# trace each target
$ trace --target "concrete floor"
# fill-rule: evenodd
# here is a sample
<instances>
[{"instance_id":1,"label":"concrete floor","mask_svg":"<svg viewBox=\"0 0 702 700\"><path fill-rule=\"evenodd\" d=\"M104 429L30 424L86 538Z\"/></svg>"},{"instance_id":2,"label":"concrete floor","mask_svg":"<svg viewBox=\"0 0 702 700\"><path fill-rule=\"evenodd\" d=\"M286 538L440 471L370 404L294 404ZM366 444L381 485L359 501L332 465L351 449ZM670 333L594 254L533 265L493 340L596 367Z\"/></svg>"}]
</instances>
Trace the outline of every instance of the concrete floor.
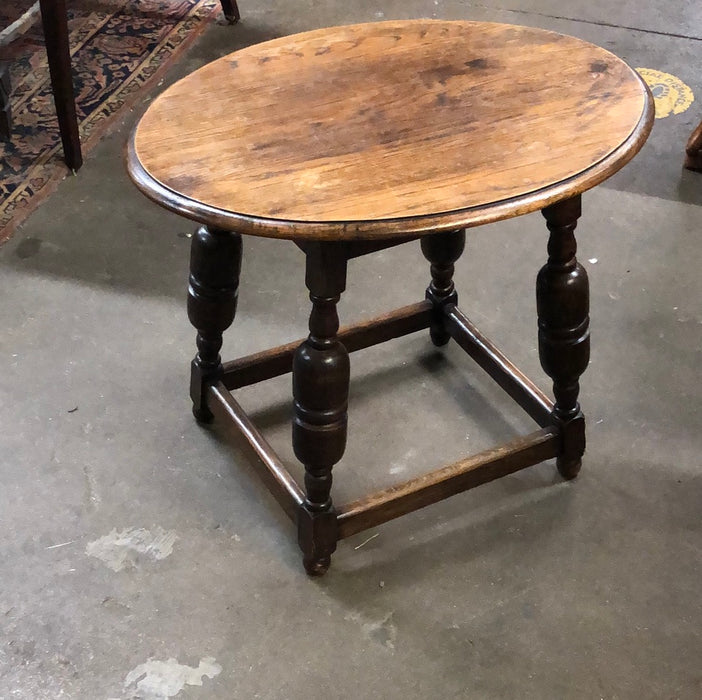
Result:
<instances>
[{"instance_id":1,"label":"concrete floor","mask_svg":"<svg viewBox=\"0 0 702 700\"><path fill-rule=\"evenodd\" d=\"M691 699L702 698L702 392L699 374L702 357L702 176L681 172L683 143L702 112L697 101L687 113L658 120L649 144L627 169L585 197L579 251L592 279L593 356L580 395L589 420L589 447L580 479L564 484L548 463L417 512L340 544L328 576L311 581L302 572L293 529L235 447L219 429L203 430L190 417L186 374L195 343L183 309L191 224L164 212L138 195L122 170L122 148L135 114L93 152L78 177L68 179L0 251L0 345L3 361L0 384L0 698L114 700L132 698L298 699L377 698ZM422 334L354 355L349 450L335 473L338 502L488 446L532 426L454 347L437 353ZM404 17L477 18L554 28L605 45L633 64L676 74L702 96L702 6L695 0L670 0L666 3L544 0L389 0L385 3L240 0L244 21L238 27L214 26L172 73L171 80L230 50L274 36L324 25ZM544 258L546 234L539 214L472 231L457 276L463 307L529 373L547 388L536 356L533 279ZM224 341L227 358L301 336L308 314L300 254L290 243L247 239L238 322ZM348 320L421 299L428 270L415 244L353 263L341 313ZM288 377L241 393L276 447L288 458Z\"/></svg>"}]
</instances>

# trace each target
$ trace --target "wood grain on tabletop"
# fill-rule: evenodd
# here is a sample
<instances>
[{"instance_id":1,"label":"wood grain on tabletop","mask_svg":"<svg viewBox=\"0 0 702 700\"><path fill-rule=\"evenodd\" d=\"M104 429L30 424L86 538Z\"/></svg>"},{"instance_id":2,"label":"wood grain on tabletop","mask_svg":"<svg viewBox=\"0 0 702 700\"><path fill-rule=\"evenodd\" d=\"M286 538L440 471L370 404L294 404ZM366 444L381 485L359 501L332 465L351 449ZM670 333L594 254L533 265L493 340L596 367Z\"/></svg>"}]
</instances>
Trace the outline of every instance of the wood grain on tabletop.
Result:
<instances>
[{"instance_id":1,"label":"wood grain on tabletop","mask_svg":"<svg viewBox=\"0 0 702 700\"><path fill-rule=\"evenodd\" d=\"M169 88L155 100L138 125L130 149L130 172L141 189L157 201L192 218L238 229L243 233L292 238L359 238L456 225L473 225L531 210L596 185L628 162L646 139L653 117L649 93L637 74L613 54L577 39L539 29L488 23L420 20L377 23L319 30L255 45L214 61ZM494 208L495 215L480 210Z\"/></svg>"}]
</instances>

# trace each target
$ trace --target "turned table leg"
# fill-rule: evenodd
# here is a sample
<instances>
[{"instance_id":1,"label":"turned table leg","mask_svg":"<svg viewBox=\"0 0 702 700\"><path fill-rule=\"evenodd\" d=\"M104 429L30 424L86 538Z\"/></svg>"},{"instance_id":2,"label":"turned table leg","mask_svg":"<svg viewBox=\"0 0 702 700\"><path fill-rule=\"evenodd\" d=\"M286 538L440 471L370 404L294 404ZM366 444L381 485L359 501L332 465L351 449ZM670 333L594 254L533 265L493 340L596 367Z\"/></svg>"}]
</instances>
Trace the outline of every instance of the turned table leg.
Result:
<instances>
[{"instance_id":1,"label":"turned table leg","mask_svg":"<svg viewBox=\"0 0 702 700\"><path fill-rule=\"evenodd\" d=\"M430 335L434 345L439 346L447 344L451 337L445 327L444 307L449 304L457 305L457 295L453 278L455 262L460 258L465 246L465 230L460 229L444 233L425 236L421 240L422 253L431 264L430 269L432 280L426 292L426 298L434 304L434 311L430 329Z\"/></svg>"},{"instance_id":2,"label":"turned table leg","mask_svg":"<svg viewBox=\"0 0 702 700\"><path fill-rule=\"evenodd\" d=\"M232 323L236 312L242 252L241 236L233 232L202 226L196 232L192 239L188 296L188 315L191 323L197 330L197 354L192 362L190 395L193 402L193 412L198 421L210 422L213 417L206 403L207 387L219 379L223 370L219 352L222 345L222 334Z\"/></svg>"},{"instance_id":3,"label":"turned table leg","mask_svg":"<svg viewBox=\"0 0 702 700\"><path fill-rule=\"evenodd\" d=\"M345 287L347 259L331 244L314 243L307 248L306 283L309 290L312 307L309 323L309 337L298 347L293 359L293 379L294 417L292 431L293 446L296 457L304 464L306 498L298 513L298 541L303 554L303 562L308 575L322 575L329 567L331 554L335 551L338 537L336 514L331 500L332 468L342 457L345 449L347 433L347 414L350 368L348 352L337 336L339 321L336 306Z\"/></svg>"},{"instance_id":4,"label":"turned table leg","mask_svg":"<svg viewBox=\"0 0 702 700\"><path fill-rule=\"evenodd\" d=\"M581 210L581 198L577 197L546 207L543 211L550 234L548 245L548 261L538 273L536 288L539 335L539 356L544 371L552 378L555 401L552 419L560 428L562 442L557 464L560 474L567 479L574 478L579 472L585 447L585 422L578 402L579 378L589 363L589 289L587 273L576 259L576 242L574 233Z\"/></svg>"}]
</instances>

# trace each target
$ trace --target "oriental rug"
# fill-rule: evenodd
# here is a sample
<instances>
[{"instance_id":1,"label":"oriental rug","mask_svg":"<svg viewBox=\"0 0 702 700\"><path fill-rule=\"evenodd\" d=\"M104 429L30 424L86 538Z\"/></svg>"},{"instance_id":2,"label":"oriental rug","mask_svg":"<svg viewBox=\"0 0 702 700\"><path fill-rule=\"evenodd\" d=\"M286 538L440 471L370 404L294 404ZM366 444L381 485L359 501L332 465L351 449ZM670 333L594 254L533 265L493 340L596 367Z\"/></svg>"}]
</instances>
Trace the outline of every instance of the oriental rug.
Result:
<instances>
[{"instance_id":1,"label":"oriental rug","mask_svg":"<svg viewBox=\"0 0 702 700\"><path fill-rule=\"evenodd\" d=\"M79 127L84 154L104 136L111 125L133 105L144 90L155 84L174 61L202 32L220 9L219 0L74 0L69 3L69 29ZM16 228L57 186L61 179L70 174L64 163L40 21L36 22L26 33L0 49L0 60L9 61L12 84L13 131L9 142L0 141L0 243L8 239ZM0 28L8 26L33 4L33 0L3 0L0 4Z\"/></svg>"}]
</instances>

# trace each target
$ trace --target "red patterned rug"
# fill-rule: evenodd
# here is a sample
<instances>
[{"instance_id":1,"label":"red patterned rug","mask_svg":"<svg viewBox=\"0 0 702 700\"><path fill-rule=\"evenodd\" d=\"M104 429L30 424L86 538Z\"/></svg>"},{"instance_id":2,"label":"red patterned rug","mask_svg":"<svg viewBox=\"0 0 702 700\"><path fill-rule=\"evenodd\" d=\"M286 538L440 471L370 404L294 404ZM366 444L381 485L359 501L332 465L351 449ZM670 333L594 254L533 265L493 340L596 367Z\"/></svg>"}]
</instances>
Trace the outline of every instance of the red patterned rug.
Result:
<instances>
[{"instance_id":1,"label":"red patterned rug","mask_svg":"<svg viewBox=\"0 0 702 700\"><path fill-rule=\"evenodd\" d=\"M220 8L218 0L76 0L69 3L69 24L78 117L84 153L103 136L111 123L135 102L141 90L159 80L166 69L201 33ZM17 226L57 185L69 172L64 164L40 22L37 22L28 32L0 49L0 59L11 62L13 130L10 142L0 142L0 242L7 240ZM0 29L6 27L32 5L32 0L1 0L0 5Z\"/></svg>"}]
</instances>

